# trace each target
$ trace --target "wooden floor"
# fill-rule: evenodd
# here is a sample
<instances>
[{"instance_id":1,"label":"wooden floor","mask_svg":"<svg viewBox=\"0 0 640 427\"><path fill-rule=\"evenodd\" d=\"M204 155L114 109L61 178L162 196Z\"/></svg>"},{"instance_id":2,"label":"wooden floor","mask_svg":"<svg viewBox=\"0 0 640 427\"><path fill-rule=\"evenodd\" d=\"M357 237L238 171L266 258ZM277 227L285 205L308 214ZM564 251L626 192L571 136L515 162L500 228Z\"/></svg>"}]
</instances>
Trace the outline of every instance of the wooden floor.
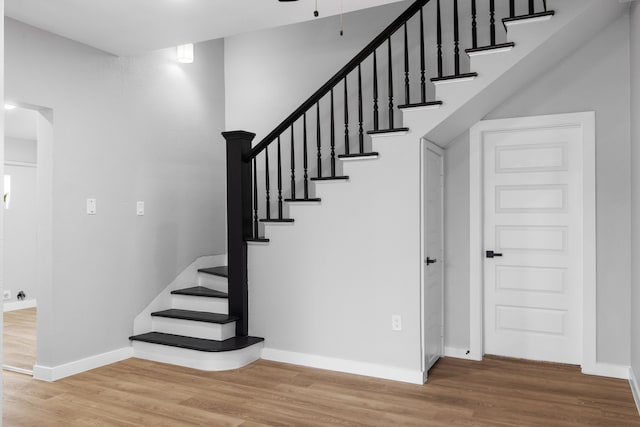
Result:
<instances>
[{"instance_id":1,"label":"wooden floor","mask_svg":"<svg viewBox=\"0 0 640 427\"><path fill-rule=\"evenodd\" d=\"M6 312L4 314L3 345L3 364L23 369L32 370L36 360L36 308L24 309Z\"/></svg>"},{"instance_id":2,"label":"wooden floor","mask_svg":"<svg viewBox=\"0 0 640 427\"><path fill-rule=\"evenodd\" d=\"M4 372L4 426L154 426L342 426L346 425L391 426L640 426L640 419L627 381L582 375L576 367L494 358L487 358L483 363L443 358L431 372L428 384L420 386L306 368L266 361L259 361L240 370L217 373L208 373L136 359L131 359L52 383L41 382L16 373Z\"/></svg>"}]
</instances>

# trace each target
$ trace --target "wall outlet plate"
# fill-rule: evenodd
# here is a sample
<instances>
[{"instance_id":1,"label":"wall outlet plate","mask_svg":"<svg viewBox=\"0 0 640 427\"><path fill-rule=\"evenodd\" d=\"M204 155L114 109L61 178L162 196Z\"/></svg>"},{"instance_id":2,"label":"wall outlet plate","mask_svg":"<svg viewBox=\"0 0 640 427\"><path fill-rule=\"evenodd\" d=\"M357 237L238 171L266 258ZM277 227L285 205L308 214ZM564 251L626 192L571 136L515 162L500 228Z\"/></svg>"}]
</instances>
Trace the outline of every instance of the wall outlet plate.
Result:
<instances>
[{"instance_id":1,"label":"wall outlet plate","mask_svg":"<svg viewBox=\"0 0 640 427\"><path fill-rule=\"evenodd\" d=\"M392 326L392 330L395 331L401 331L402 329L402 319L400 315L393 315L391 316Z\"/></svg>"}]
</instances>

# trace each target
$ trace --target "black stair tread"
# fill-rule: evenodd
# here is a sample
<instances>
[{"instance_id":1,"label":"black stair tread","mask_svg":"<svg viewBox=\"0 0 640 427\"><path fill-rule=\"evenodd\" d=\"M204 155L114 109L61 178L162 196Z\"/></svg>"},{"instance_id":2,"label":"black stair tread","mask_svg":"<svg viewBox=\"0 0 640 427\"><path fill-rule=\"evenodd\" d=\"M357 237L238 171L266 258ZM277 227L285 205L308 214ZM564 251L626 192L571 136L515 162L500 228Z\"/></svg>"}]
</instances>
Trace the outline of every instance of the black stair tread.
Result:
<instances>
[{"instance_id":1,"label":"black stair tread","mask_svg":"<svg viewBox=\"0 0 640 427\"><path fill-rule=\"evenodd\" d=\"M500 49L510 47L515 47L515 43L513 42L506 42L508 43L503 43L494 45L490 45L479 47L466 49L465 52L467 53L471 53L484 51L488 51L496 49Z\"/></svg>"},{"instance_id":2,"label":"black stair tread","mask_svg":"<svg viewBox=\"0 0 640 427\"><path fill-rule=\"evenodd\" d=\"M367 131L367 134L371 135L378 134L390 133L399 132L405 132L409 131L409 128L404 127L402 128L384 129Z\"/></svg>"},{"instance_id":3,"label":"black stair tread","mask_svg":"<svg viewBox=\"0 0 640 427\"><path fill-rule=\"evenodd\" d=\"M478 75L477 73L473 72L469 73L465 73L461 74L453 75L438 77L431 78L431 81L434 82L450 80L461 79L472 77L477 77Z\"/></svg>"},{"instance_id":4,"label":"black stair tread","mask_svg":"<svg viewBox=\"0 0 640 427\"><path fill-rule=\"evenodd\" d=\"M273 219L262 219L258 220L261 222L268 223L290 223L294 222L294 219L290 218L275 219L271 218Z\"/></svg>"},{"instance_id":5,"label":"black stair tread","mask_svg":"<svg viewBox=\"0 0 640 427\"><path fill-rule=\"evenodd\" d=\"M327 177L315 177L311 178L311 181L321 181L340 180L347 180L350 178L347 176L329 176Z\"/></svg>"},{"instance_id":6,"label":"black stair tread","mask_svg":"<svg viewBox=\"0 0 640 427\"><path fill-rule=\"evenodd\" d=\"M322 200L319 198L311 198L303 199L305 198L300 199L296 198L297 199L293 199L289 198L291 199L286 199L283 201L288 202L294 203L299 202L319 202Z\"/></svg>"},{"instance_id":7,"label":"black stair tread","mask_svg":"<svg viewBox=\"0 0 640 427\"><path fill-rule=\"evenodd\" d=\"M424 107L429 106L442 105L444 101L428 101L430 102L425 102L415 103L400 105L397 107L400 109L405 109L417 107Z\"/></svg>"},{"instance_id":8,"label":"black stair tread","mask_svg":"<svg viewBox=\"0 0 640 427\"><path fill-rule=\"evenodd\" d=\"M217 266L219 267L215 267L199 269L198 272L214 275L222 277L228 277L228 267L226 266Z\"/></svg>"},{"instance_id":9,"label":"black stair tread","mask_svg":"<svg viewBox=\"0 0 640 427\"><path fill-rule=\"evenodd\" d=\"M519 16L503 18L502 20L503 24L510 22L521 20L531 19L543 17L547 16L551 16L555 15L555 11L551 10L551 11L540 12L532 14L520 15Z\"/></svg>"},{"instance_id":10,"label":"black stair tread","mask_svg":"<svg viewBox=\"0 0 640 427\"><path fill-rule=\"evenodd\" d=\"M172 291L171 294L178 295L183 295L203 297L218 298L228 298L228 294L226 293L201 286L193 287L182 289Z\"/></svg>"},{"instance_id":11,"label":"black stair tread","mask_svg":"<svg viewBox=\"0 0 640 427\"><path fill-rule=\"evenodd\" d=\"M227 324L241 319L237 316L207 312L177 309L170 309L151 313L151 316L187 320L219 324Z\"/></svg>"},{"instance_id":12,"label":"black stair tread","mask_svg":"<svg viewBox=\"0 0 640 427\"><path fill-rule=\"evenodd\" d=\"M130 340L138 341L169 346L206 352L224 352L242 349L264 341L264 338L249 336L233 337L223 341L218 341L184 336L157 332L151 332L129 337Z\"/></svg>"},{"instance_id":13,"label":"black stair tread","mask_svg":"<svg viewBox=\"0 0 640 427\"><path fill-rule=\"evenodd\" d=\"M245 239L245 242L253 242L264 243L268 243L270 240L267 238L261 237L263 238L253 238Z\"/></svg>"},{"instance_id":14,"label":"black stair tread","mask_svg":"<svg viewBox=\"0 0 640 427\"><path fill-rule=\"evenodd\" d=\"M372 157L377 156L380 154L377 152L367 152L365 153L357 153L343 154L338 156L338 158L346 158L348 159L353 158L368 157Z\"/></svg>"}]
</instances>

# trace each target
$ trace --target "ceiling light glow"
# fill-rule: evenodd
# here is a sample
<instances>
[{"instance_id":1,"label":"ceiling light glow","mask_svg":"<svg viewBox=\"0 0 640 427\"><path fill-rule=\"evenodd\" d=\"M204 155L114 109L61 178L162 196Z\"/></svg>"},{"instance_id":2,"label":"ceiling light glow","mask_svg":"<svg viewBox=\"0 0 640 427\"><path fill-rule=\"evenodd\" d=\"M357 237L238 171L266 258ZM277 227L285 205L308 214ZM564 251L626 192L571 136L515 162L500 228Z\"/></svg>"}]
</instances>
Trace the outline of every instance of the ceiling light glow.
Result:
<instances>
[{"instance_id":1,"label":"ceiling light glow","mask_svg":"<svg viewBox=\"0 0 640 427\"><path fill-rule=\"evenodd\" d=\"M6 103L4 105L5 110L12 110L16 108L16 106L12 104Z\"/></svg>"},{"instance_id":2,"label":"ceiling light glow","mask_svg":"<svg viewBox=\"0 0 640 427\"><path fill-rule=\"evenodd\" d=\"M194 44L185 44L177 46L177 60L182 63L194 63Z\"/></svg>"}]
</instances>

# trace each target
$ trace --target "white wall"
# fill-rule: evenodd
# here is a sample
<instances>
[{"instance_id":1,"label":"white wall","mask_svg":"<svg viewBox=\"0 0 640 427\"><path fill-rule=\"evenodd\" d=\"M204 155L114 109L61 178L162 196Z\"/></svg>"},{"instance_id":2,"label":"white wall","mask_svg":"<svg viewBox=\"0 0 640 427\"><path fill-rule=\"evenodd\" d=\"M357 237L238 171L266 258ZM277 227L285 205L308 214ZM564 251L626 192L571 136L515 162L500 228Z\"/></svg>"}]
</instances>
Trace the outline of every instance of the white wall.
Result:
<instances>
[{"instance_id":1,"label":"white wall","mask_svg":"<svg viewBox=\"0 0 640 427\"><path fill-rule=\"evenodd\" d=\"M5 137L5 160L13 162L36 163L37 159L37 141L10 137ZM35 120L34 125L35 127Z\"/></svg>"},{"instance_id":2,"label":"white wall","mask_svg":"<svg viewBox=\"0 0 640 427\"><path fill-rule=\"evenodd\" d=\"M51 175L52 218L39 219L45 230L50 221L52 264L38 267L51 277L40 277L46 286L40 299L38 364L52 366L127 346L135 316L188 265L199 256L225 252L225 183L224 146L220 133L224 125L223 41L212 41L196 45L197 59L194 64L180 65L175 62L173 49L154 52L140 57L119 58L6 18L6 83L8 97L17 101L51 108L53 112L53 140L38 148L39 168ZM94 217L85 215L85 198L97 198L98 213ZM146 215L138 218L134 212L137 199L146 202ZM49 165L40 165L40 154L53 160Z\"/></svg>"},{"instance_id":3,"label":"white wall","mask_svg":"<svg viewBox=\"0 0 640 427\"><path fill-rule=\"evenodd\" d=\"M640 120L637 120L640 116L640 2L634 2L631 6L631 27L630 31L631 49L631 117L635 118L631 122L631 206L631 237L632 241L631 260L631 308L631 365L636 377L640 374L640 263L636 261L640 258Z\"/></svg>"},{"instance_id":4,"label":"white wall","mask_svg":"<svg viewBox=\"0 0 640 427\"><path fill-rule=\"evenodd\" d=\"M4 86L5 66L4 27L4 22L0 22L0 97L4 100ZM4 228L3 224L4 214L3 209L0 209L0 294L3 290L4 286L3 274L4 276L4 263L3 259L4 239ZM4 175L4 150L0 150L0 176ZM3 406L2 405L3 396L2 387L0 384L0 413L2 413ZM0 365L3 361L2 351L3 349L2 337L0 337ZM4 0L0 0L0 11L4 17ZM4 130L4 115L0 115L0 128ZM4 132L0 132L0 140L4 147ZM0 330L3 330L3 316L0 316ZM3 184L0 180L0 189L2 190ZM4 304L0 301L0 307ZM4 194L4 192L0 191L0 193Z\"/></svg>"},{"instance_id":5,"label":"white wall","mask_svg":"<svg viewBox=\"0 0 640 427\"><path fill-rule=\"evenodd\" d=\"M597 199L597 341L597 361L625 365L629 364L629 344L628 340L630 316L629 305L630 237L630 171L628 159L630 151L629 114L629 32L628 16L623 16L573 54L485 117L490 119L586 111L596 111ZM447 316L448 321L446 344L464 349L468 346L469 326L468 320ZM467 240L448 237L447 244L448 263L464 265L468 262ZM447 182L461 182L457 187L449 187L447 191L458 193L453 198L450 194L446 200L459 200L462 194L468 194L468 181L463 167L447 170ZM455 152L469 150L458 145L468 145L468 140L463 137L446 151L453 153L447 164L465 161ZM468 308L468 296L459 300L448 301L446 311L456 313ZM469 292L453 275L446 283L451 292ZM450 223L448 227L465 227L468 223L468 216L461 215L449 219L460 223ZM448 203L449 210L456 204Z\"/></svg>"}]
</instances>

